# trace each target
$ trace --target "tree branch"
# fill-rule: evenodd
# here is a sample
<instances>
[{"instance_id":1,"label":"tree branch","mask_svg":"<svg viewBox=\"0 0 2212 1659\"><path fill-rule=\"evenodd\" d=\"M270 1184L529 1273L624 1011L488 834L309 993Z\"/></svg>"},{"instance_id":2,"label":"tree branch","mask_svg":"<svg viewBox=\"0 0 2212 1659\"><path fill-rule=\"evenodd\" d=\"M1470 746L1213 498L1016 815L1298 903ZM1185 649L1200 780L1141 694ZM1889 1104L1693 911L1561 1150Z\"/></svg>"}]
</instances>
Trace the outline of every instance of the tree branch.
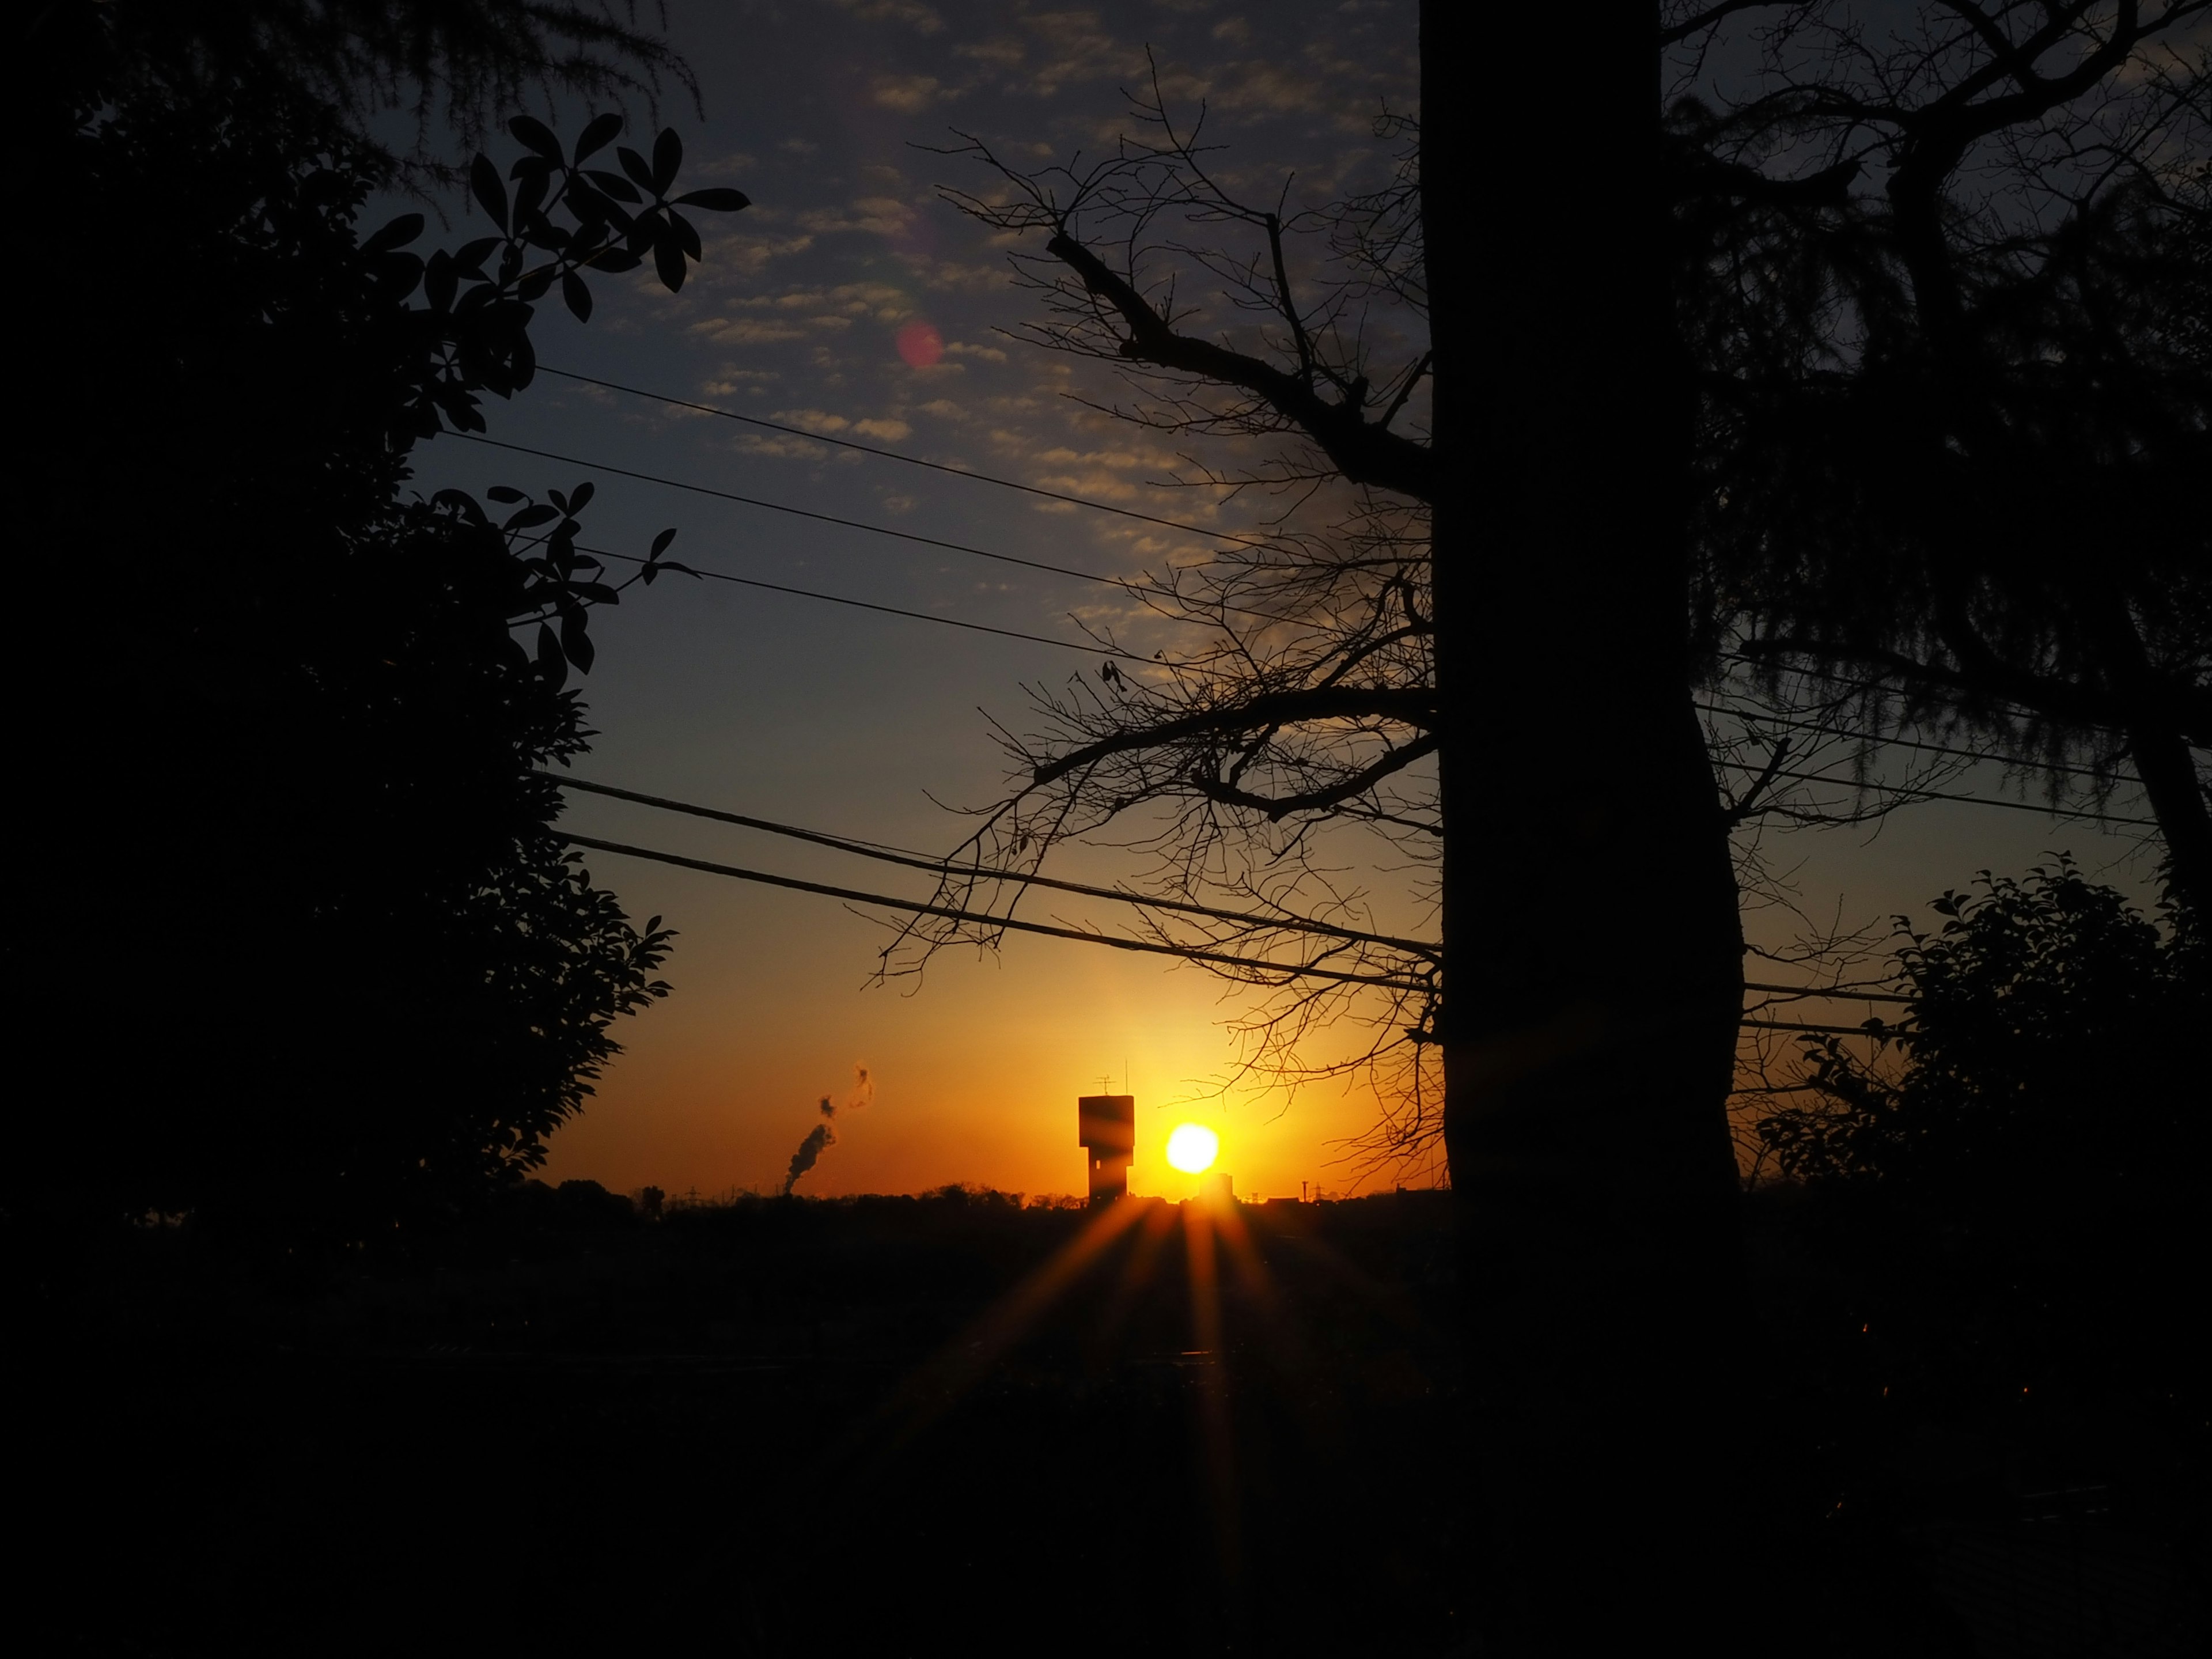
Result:
<instances>
[{"instance_id":1,"label":"tree branch","mask_svg":"<svg viewBox=\"0 0 2212 1659\"><path fill-rule=\"evenodd\" d=\"M1149 301L1088 248L1062 230L1051 239L1046 250L1075 272L1089 292L1113 307L1127 331L1119 347L1124 358L1252 392L1311 438L1349 480L1427 501L1434 494L1435 459L1428 447L1365 419L1362 409L1349 400L1328 403L1306 380L1228 347L1179 334Z\"/></svg>"}]
</instances>

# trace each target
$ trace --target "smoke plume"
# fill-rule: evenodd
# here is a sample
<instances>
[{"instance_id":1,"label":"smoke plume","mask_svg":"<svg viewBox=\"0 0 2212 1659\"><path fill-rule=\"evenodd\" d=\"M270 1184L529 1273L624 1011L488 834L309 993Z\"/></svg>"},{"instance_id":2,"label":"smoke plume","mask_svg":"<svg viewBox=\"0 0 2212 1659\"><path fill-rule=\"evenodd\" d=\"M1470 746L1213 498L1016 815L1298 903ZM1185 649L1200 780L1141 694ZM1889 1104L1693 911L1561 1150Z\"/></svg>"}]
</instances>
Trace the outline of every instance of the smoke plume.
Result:
<instances>
[{"instance_id":1,"label":"smoke plume","mask_svg":"<svg viewBox=\"0 0 2212 1659\"><path fill-rule=\"evenodd\" d=\"M798 1180L813 1167L823 1150L835 1140L830 1125L826 1122L815 1126L791 1158L787 1176L782 1189L783 1194L789 1195Z\"/></svg>"},{"instance_id":2,"label":"smoke plume","mask_svg":"<svg viewBox=\"0 0 2212 1659\"><path fill-rule=\"evenodd\" d=\"M781 1193L790 1195L797 1182L813 1168L823 1150L836 1143L831 1125L840 1108L827 1094L818 1101L818 1109L823 1121L811 1131L792 1157ZM872 1085L867 1067L855 1065L855 1086L844 1103L845 1110L859 1110L872 1099Z\"/></svg>"}]
</instances>

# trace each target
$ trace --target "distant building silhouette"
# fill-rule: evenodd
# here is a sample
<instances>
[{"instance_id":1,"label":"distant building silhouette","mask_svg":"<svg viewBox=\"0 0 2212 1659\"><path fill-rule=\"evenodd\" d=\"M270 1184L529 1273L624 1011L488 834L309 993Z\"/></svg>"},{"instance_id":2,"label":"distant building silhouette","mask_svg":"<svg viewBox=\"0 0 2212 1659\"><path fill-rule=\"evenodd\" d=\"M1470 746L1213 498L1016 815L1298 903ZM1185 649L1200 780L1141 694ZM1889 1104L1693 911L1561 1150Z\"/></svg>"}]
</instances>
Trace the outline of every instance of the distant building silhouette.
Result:
<instances>
[{"instance_id":1,"label":"distant building silhouette","mask_svg":"<svg viewBox=\"0 0 2212 1659\"><path fill-rule=\"evenodd\" d=\"M1134 1097L1103 1095L1079 1098L1079 1144L1089 1152L1089 1196L1093 1203L1127 1196L1128 1174L1133 1161L1134 1136Z\"/></svg>"}]
</instances>

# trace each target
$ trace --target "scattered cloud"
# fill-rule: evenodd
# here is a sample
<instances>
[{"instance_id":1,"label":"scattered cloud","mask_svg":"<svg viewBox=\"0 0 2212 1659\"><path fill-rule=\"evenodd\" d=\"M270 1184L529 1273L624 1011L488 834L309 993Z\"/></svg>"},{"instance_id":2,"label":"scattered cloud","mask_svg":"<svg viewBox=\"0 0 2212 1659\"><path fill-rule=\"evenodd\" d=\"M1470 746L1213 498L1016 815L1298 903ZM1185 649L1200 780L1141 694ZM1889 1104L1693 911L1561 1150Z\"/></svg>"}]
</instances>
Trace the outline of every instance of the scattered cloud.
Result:
<instances>
[{"instance_id":1,"label":"scattered cloud","mask_svg":"<svg viewBox=\"0 0 2212 1659\"><path fill-rule=\"evenodd\" d=\"M749 276L757 276L773 261L804 253L812 246L815 239L811 234L787 236L734 234L711 239L705 246L706 258L702 261L702 270L713 276L733 271Z\"/></svg>"},{"instance_id":2,"label":"scattered cloud","mask_svg":"<svg viewBox=\"0 0 2212 1659\"><path fill-rule=\"evenodd\" d=\"M901 441L911 434L913 428L906 421L896 418L866 419L854 423L852 429L856 434L877 438L890 442Z\"/></svg>"},{"instance_id":3,"label":"scattered cloud","mask_svg":"<svg viewBox=\"0 0 2212 1659\"><path fill-rule=\"evenodd\" d=\"M998 36L984 41L961 43L951 48L954 56L969 58L989 64L1002 71L1013 70L1021 64L1025 55L1025 48L1019 40L1009 36Z\"/></svg>"},{"instance_id":4,"label":"scattered cloud","mask_svg":"<svg viewBox=\"0 0 2212 1659\"><path fill-rule=\"evenodd\" d=\"M801 216L801 224L810 231L824 234L860 231L895 237L904 234L915 216L915 210L904 202L892 198L878 196L859 198L843 209L817 209Z\"/></svg>"},{"instance_id":5,"label":"scattered cloud","mask_svg":"<svg viewBox=\"0 0 2212 1659\"><path fill-rule=\"evenodd\" d=\"M991 362L1006 362L1008 355L1002 349L994 346L969 344L963 342L951 342L944 346L945 354L949 356L964 356Z\"/></svg>"},{"instance_id":6,"label":"scattered cloud","mask_svg":"<svg viewBox=\"0 0 2212 1659\"><path fill-rule=\"evenodd\" d=\"M918 0L836 0L839 5L863 21L901 23L927 36L941 32L945 27L944 19L933 8Z\"/></svg>"},{"instance_id":7,"label":"scattered cloud","mask_svg":"<svg viewBox=\"0 0 2212 1659\"><path fill-rule=\"evenodd\" d=\"M872 101L878 106L908 114L922 113L936 104L957 100L962 94L959 88L948 87L936 77L921 74L901 76L878 76L874 79L871 94Z\"/></svg>"},{"instance_id":8,"label":"scattered cloud","mask_svg":"<svg viewBox=\"0 0 2212 1659\"><path fill-rule=\"evenodd\" d=\"M783 323L747 318L732 320L717 317L690 325L690 331L716 344L736 346L753 346L805 338L804 331Z\"/></svg>"}]
</instances>

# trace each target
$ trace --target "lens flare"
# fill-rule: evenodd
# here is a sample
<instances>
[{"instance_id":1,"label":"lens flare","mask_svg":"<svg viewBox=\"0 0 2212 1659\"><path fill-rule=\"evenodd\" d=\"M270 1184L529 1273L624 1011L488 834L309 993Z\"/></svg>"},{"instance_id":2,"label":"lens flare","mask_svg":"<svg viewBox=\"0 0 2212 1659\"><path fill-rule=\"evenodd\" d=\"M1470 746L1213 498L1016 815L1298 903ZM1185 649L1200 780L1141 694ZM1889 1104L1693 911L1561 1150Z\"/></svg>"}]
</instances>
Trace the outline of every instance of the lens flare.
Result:
<instances>
[{"instance_id":1,"label":"lens flare","mask_svg":"<svg viewBox=\"0 0 2212 1659\"><path fill-rule=\"evenodd\" d=\"M908 366L917 368L926 368L935 365L944 356L944 343L939 330L933 324L916 319L908 322L898 331L896 339L897 353Z\"/></svg>"},{"instance_id":2,"label":"lens flare","mask_svg":"<svg viewBox=\"0 0 2212 1659\"><path fill-rule=\"evenodd\" d=\"M1188 1174L1204 1173L1212 1164L1218 1152L1218 1136L1211 1129L1196 1124L1183 1124L1174 1129L1168 1139L1166 1154L1169 1163L1177 1170Z\"/></svg>"}]
</instances>

